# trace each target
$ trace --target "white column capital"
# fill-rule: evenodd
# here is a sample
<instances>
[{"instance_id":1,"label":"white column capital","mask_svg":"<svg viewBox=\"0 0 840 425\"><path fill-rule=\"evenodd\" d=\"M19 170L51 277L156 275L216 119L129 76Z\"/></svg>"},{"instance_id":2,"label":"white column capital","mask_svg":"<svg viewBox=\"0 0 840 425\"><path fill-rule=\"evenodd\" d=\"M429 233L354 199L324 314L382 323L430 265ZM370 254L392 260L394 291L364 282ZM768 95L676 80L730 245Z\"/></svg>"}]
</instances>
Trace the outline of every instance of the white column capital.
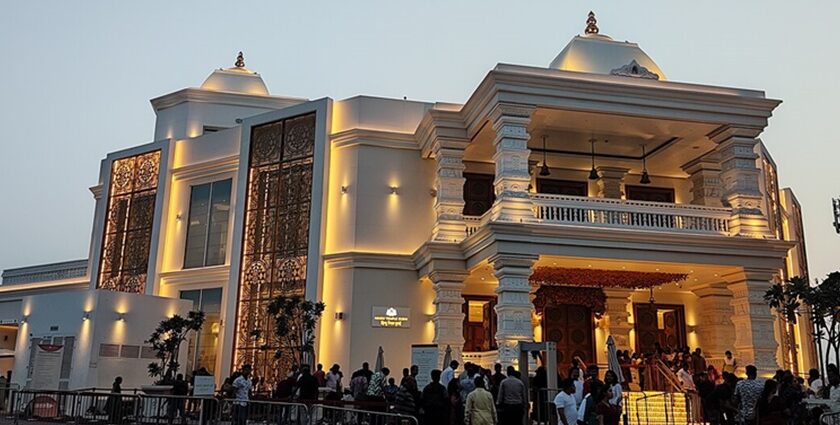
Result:
<instances>
[{"instance_id":1,"label":"white column capital","mask_svg":"<svg viewBox=\"0 0 840 425\"><path fill-rule=\"evenodd\" d=\"M624 182L624 178L629 170L628 168L607 166L597 166L596 168L599 177L597 183L599 189L598 196L604 198L621 199L623 194L622 186Z\"/></svg>"},{"instance_id":2,"label":"white column capital","mask_svg":"<svg viewBox=\"0 0 840 425\"><path fill-rule=\"evenodd\" d=\"M489 115L495 133L494 144L495 152L493 157L495 164L494 190L497 198L492 210L493 220L521 222L534 220L533 207L528 190L531 180L529 169L530 150L527 145L530 138L528 130L532 114L536 108L532 105L525 105L501 103L496 103Z\"/></svg>"},{"instance_id":3,"label":"white column capital","mask_svg":"<svg viewBox=\"0 0 840 425\"><path fill-rule=\"evenodd\" d=\"M458 243L466 236L466 226L463 215L463 211L465 203L463 193L464 182L463 173L465 166L463 162L464 150L458 147L467 145L461 141L453 141L449 139L450 144L439 138L434 141L433 154L436 164L435 195L435 204L436 220L433 229L432 239L437 241Z\"/></svg>"}]
</instances>

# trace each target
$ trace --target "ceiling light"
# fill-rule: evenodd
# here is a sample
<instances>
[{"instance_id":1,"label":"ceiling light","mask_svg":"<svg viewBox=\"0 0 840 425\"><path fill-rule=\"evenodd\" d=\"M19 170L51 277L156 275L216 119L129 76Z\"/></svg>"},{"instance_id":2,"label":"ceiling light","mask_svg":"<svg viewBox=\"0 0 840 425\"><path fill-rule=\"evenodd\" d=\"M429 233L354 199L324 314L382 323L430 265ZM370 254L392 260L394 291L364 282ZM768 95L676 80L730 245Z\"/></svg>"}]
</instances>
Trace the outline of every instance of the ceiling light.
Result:
<instances>
[{"instance_id":1,"label":"ceiling light","mask_svg":"<svg viewBox=\"0 0 840 425\"><path fill-rule=\"evenodd\" d=\"M540 177L541 176L548 176L550 175L550 171L548 165L547 167L546 152L546 136L544 135L542 136L543 146L543 162L539 172Z\"/></svg>"},{"instance_id":2,"label":"ceiling light","mask_svg":"<svg viewBox=\"0 0 840 425\"><path fill-rule=\"evenodd\" d=\"M643 155L642 160L643 158L643 169L642 174L640 180L640 184L650 184L651 182L648 172L646 168L646 154L645 147L646 146L642 145Z\"/></svg>"},{"instance_id":3,"label":"ceiling light","mask_svg":"<svg viewBox=\"0 0 840 425\"><path fill-rule=\"evenodd\" d=\"M597 170L595 168L595 152L594 145L597 139L591 138L589 141L591 145L591 169L588 176L589 180L596 180L599 178Z\"/></svg>"}]
</instances>

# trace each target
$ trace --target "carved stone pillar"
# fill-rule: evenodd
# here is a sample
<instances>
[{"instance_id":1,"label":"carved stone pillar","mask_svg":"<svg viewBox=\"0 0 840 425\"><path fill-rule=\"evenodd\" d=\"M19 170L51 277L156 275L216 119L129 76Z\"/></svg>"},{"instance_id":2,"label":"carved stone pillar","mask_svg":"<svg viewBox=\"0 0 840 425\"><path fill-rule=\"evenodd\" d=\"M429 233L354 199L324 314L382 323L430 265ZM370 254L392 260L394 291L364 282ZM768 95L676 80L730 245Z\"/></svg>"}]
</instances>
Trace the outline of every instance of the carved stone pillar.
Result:
<instances>
[{"instance_id":1,"label":"carved stone pillar","mask_svg":"<svg viewBox=\"0 0 840 425\"><path fill-rule=\"evenodd\" d=\"M624 178L629 169L619 167L600 166L596 167L600 179L597 180L598 190L598 197L605 198L621 199L623 196L623 192L622 187Z\"/></svg>"},{"instance_id":2,"label":"carved stone pillar","mask_svg":"<svg viewBox=\"0 0 840 425\"><path fill-rule=\"evenodd\" d=\"M682 167L684 171L690 175L689 179L692 185L691 190L692 197L691 204L697 205L714 206L718 207L722 206L721 198L722 192L720 174L720 162L718 153L714 153L694 160L688 163Z\"/></svg>"},{"instance_id":3,"label":"carved stone pillar","mask_svg":"<svg viewBox=\"0 0 840 425\"><path fill-rule=\"evenodd\" d=\"M606 296L606 315L608 319L609 327L609 332L615 340L616 348L621 350L630 349L630 332L634 327L629 321L630 314L627 309L631 302L630 297L633 291L629 289L611 288L605 288L604 292Z\"/></svg>"},{"instance_id":4,"label":"carved stone pillar","mask_svg":"<svg viewBox=\"0 0 840 425\"><path fill-rule=\"evenodd\" d=\"M497 316L497 328L496 337L498 348L498 361L505 367L516 363L519 355L517 347L520 341L533 341L534 335L531 321L534 310L531 294L534 290L530 285L529 278L532 272L532 266L539 257L526 255L497 255L489 259L495 271L499 284L496 290L498 300L495 309Z\"/></svg>"},{"instance_id":5,"label":"carved stone pillar","mask_svg":"<svg viewBox=\"0 0 840 425\"><path fill-rule=\"evenodd\" d=\"M730 230L732 234L755 237L761 237L771 234L766 216L762 210L763 198L759 184L760 171L756 165L757 154L755 152L757 130L727 127L710 136L712 140L716 142L721 166L721 177L723 192L723 203L733 209L733 216L730 222Z\"/></svg>"},{"instance_id":6,"label":"carved stone pillar","mask_svg":"<svg viewBox=\"0 0 840 425\"><path fill-rule=\"evenodd\" d=\"M465 271L434 271L429 274L435 293L435 298L433 302L435 306L435 312L433 316L435 331L433 342L438 345L439 355L439 365L443 360L446 348L450 346L452 359L461 362L461 356L464 344L463 329L464 314L462 308L464 301L462 297L462 291L464 287L464 281L469 274Z\"/></svg>"},{"instance_id":7,"label":"carved stone pillar","mask_svg":"<svg viewBox=\"0 0 840 425\"><path fill-rule=\"evenodd\" d=\"M493 220L513 221L518 222L533 220L534 216L528 188L532 178L529 173L529 162L530 150L527 145L530 136L527 130L531 115L535 109L534 106L505 104L496 104L489 116L495 133L494 146L495 175L494 186L496 198L492 211Z\"/></svg>"},{"instance_id":8,"label":"carved stone pillar","mask_svg":"<svg viewBox=\"0 0 840 425\"><path fill-rule=\"evenodd\" d=\"M735 343L735 327L732 322L733 312L732 302L733 296L725 282L720 282L703 285L695 288L693 292L698 298L698 320L695 328L697 333L699 346L703 349L705 357L716 364L721 364L725 351L734 349Z\"/></svg>"},{"instance_id":9,"label":"carved stone pillar","mask_svg":"<svg viewBox=\"0 0 840 425\"><path fill-rule=\"evenodd\" d=\"M754 364L758 369L760 373L771 373L779 367L776 357L778 345L775 337L774 328L775 318L763 297L766 292L770 287L774 272L766 270L746 270L723 277L727 280L729 289L733 294L731 304L734 311L732 316L735 332L734 347L738 354L740 365Z\"/></svg>"},{"instance_id":10,"label":"carved stone pillar","mask_svg":"<svg viewBox=\"0 0 840 425\"><path fill-rule=\"evenodd\" d=\"M465 180L463 174L465 167L463 160L464 150L457 148L466 145L457 142L450 145L455 147L445 147L444 143L437 141L434 147L434 155L436 163L436 180L435 185L436 193L435 204L436 220L433 230L433 239L437 241L460 242L466 235L466 228L463 213L464 203L463 189Z\"/></svg>"}]
</instances>

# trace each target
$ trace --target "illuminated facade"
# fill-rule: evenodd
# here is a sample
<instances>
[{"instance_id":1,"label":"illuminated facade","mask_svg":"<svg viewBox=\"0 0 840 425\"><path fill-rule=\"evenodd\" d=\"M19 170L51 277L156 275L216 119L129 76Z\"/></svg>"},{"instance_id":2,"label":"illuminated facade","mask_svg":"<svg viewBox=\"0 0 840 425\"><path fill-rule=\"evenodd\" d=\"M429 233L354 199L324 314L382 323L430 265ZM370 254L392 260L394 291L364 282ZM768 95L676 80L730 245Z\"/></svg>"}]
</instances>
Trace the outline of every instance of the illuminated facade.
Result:
<instances>
[{"instance_id":1,"label":"illuminated facade","mask_svg":"<svg viewBox=\"0 0 840 425\"><path fill-rule=\"evenodd\" d=\"M543 340L557 342L559 363L578 355L592 362L605 362L605 339L612 334L620 349L648 350L655 344L702 347L712 362L720 362L726 349L766 372L783 365L803 370L815 365L808 329L785 323L767 308L762 295L777 279L807 274L800 207L791 190L779 189L774 162L759 137L778 102L760 91L674 82L635 43L617 42L599 32L593 21L546 67L499 64L487 74L463 105L360 96L335 101L274 96L240 56L233 68L215 70L199 88L187 88L151 100L157 116L154 142L110 154L103 160L98 184L92 188L96 205L89 260L7 270L0 291L0 322L19 328L14 359L15 381L27 385L34 338L74 342L65 386L104 386L117 373L133 367L126 385L144 384L145 338L161 317L193 308L208 311L208 325L186 347L187 368L205 367L220 378L247 361L269 382L289 366L272 358L276 342L265 306L278 294L301 295L327 305L317 334L317 361L349 368L374 359L381 345L394 368L410 365L412 344L434 344L458 358L485 364L515 362L518 341ZM77 300L49 311L54 296Z\"/></svg>"}]
</instances>

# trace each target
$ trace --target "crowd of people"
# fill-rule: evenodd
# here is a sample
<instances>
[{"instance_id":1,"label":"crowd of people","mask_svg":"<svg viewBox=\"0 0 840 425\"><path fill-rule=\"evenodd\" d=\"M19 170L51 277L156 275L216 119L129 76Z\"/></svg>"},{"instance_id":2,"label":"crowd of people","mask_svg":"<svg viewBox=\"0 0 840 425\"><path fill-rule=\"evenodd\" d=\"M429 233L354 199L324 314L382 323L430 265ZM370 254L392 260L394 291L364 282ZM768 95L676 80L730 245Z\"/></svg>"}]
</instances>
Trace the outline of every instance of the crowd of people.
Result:
<instances>
[{"instance_id":1,"label":"crowd of people","mask_svg":"<svg viewBox=\"0 0 840 425\"><path fill-rule=\"evenodd\" d=\"M812 369L807 380L780 369L772 379L758 379L756 368L750 364L741 369L731 352L727 352L720 372L703 357L702 350L674 350L657 346L655 352L644 355L633 355L626 351L618 353L622 378L613 370L600 371L596 364L586 365L577 357L568 369L558 373L558 388L550 388L546 369L540 365L531 378L524 377L514 368L495 364L492 371L468 362L462 366L454 360L443 370L430 370L430 382L421 388L418 384L419 367L402 368L401 378L393 375L387 366L375 371L365 362L347 378L337 363L325 371L320 363L312 373L309 366L293 367L286 377L265 393L273 400L342 405L358 409L383 411L416 417L421 424L475 425L521 424L526 415L535 423L548 423L556 413L556 423L563 425L618 425L624 410L624 394L634 382L642 388L651 388L660 384L655 380L664 378L650 371L655 362L672 371L687 399L687 410L698 409L703 421L712 424L787 425L815 422L822 412L840 404L840 374L835 364L829 365L826 380L822 379L818 371ZM247 422L247 404L262 382L251 376L251 368L247 365L224 382L221 391L223 397L234 399L233 423ZM737 378L736 370L745 372L746 378ZM829 399L826 403L815 402L819 399ZM526 388L531 388L527 398Z\"/></svg>"}]
</instances>

